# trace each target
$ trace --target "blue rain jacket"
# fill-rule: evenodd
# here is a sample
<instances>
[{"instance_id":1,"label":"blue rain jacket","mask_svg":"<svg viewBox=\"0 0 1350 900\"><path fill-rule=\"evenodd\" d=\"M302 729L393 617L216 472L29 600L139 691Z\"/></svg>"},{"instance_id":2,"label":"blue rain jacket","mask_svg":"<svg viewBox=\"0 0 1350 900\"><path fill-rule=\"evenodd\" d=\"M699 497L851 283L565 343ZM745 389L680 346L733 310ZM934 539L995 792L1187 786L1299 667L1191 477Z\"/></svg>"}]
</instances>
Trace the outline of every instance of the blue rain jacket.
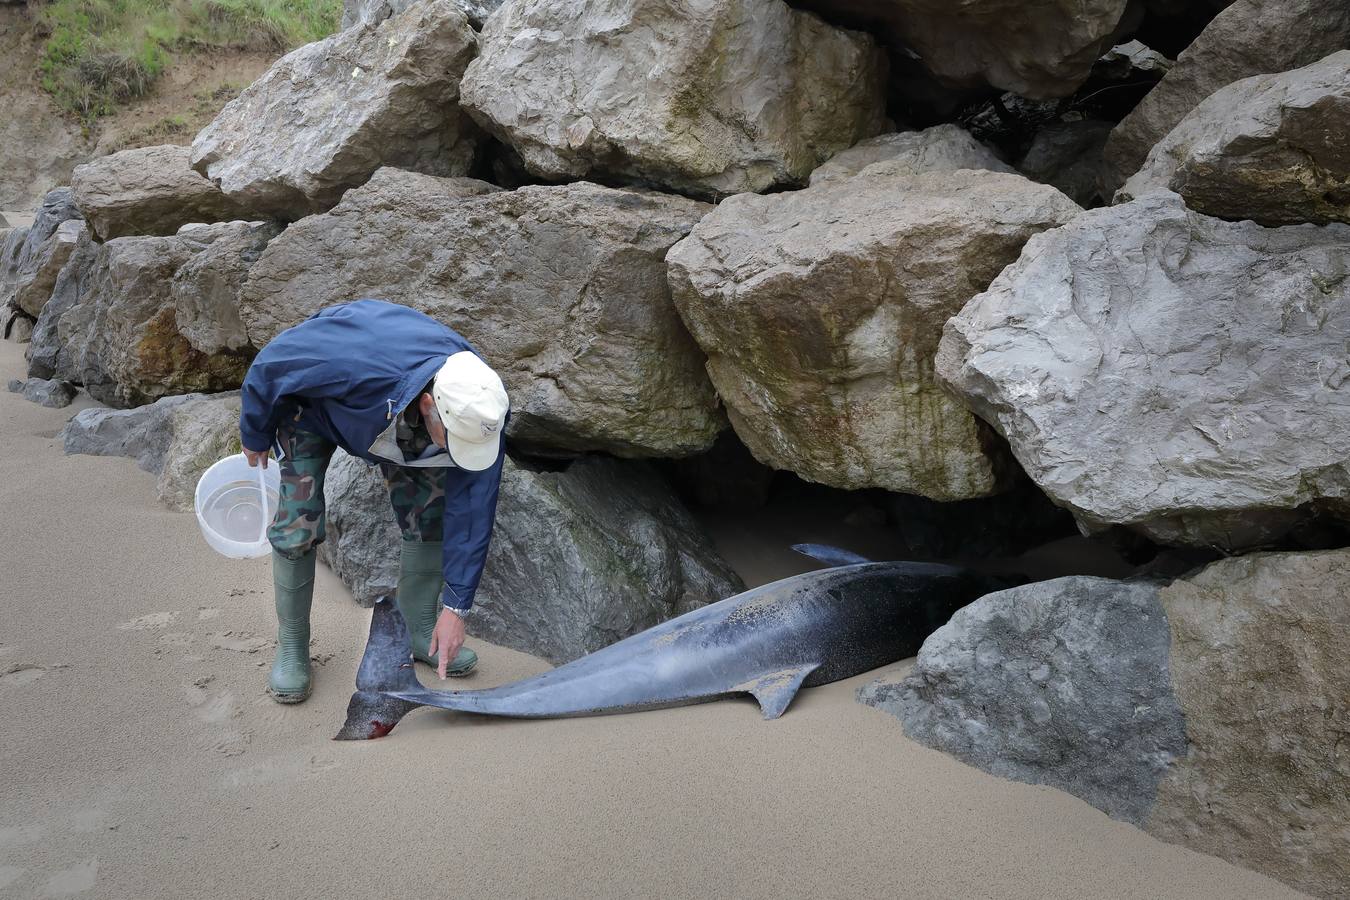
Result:
<instances>
[{"instance_id":1,"label":"blue rain jacket","mask_svg":"<svg viewBox=\"0 0 1350 900\"><path fill-rule=\"evenodd\" d=\"M292 420L298 428L318 434L367 462L390 461L371 450L452 353L476 350L458 333L417 310L380 300L364 299L327 308L275 337L255 358L243 383L240 429L243 446L254 451L276 446L278 426ZM477 473L456 467L446 453L436 457L446 468L446 495L442 559L445 584L442 599L445 606L461 609L471 606L482 574L493 527L505 447L501 447L495 465Z\"/></svg>"}]
</instances>

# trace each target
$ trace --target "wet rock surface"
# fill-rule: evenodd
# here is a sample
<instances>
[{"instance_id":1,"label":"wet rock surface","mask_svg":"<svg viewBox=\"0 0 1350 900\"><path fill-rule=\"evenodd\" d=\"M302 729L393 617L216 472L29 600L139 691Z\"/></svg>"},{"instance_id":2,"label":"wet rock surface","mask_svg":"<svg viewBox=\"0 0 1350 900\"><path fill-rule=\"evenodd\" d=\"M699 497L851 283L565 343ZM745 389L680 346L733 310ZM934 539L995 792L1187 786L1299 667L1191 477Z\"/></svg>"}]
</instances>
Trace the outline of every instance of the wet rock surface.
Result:
<instances>
[{"instance_id":1,"label":"wet rock surface","mask_svg":"<svg viewBox=\"0 0 1350 900\"><path fill-rule=\"evenodd\" d=\"M511 440L527 446L565 452L600 450L624 456L683 456L709 447L725 423L703 369L703 356L686 331L671 301L665 274L664 255L711 207L672 195L611 189L587 183L496 192L490 185L463 179L433 179L386 169L328 214L297 223L271 244L251 271L243 293L242 315L255 347L326 305L361 297L377 297L414 306L465 334L502 375L512 400Z\"/></svg>"},{"instance_id":2,"label":"wet rock surface","mask_svg":"<svg viewBox=\"0 0 1350 900\"><path fill-rule=\"evenodd\" d=\"M913 176L902 160L874 163L852 178L775 196L740 195L722 203L668 254L672 291L683 318L708 357L708 370L739 436L761 462L837 488L881 487L947 501L987 495L1002 487L1002 455L980 423L933 380L931 360L945 322L1015 257L1031 234L1071 221L1081 210L1059 192L1012 174L970 170Z\"/></svg>"},{"instance_id":3,"label":"wet rock surface","mask_svg":"<svg viewBox=\"0 0 1350 900\"><path fill-rule=\"evenodd\" d=\"M1051 497L1089 527L1127 524L1157 541L1236 550L1273 542L1316 511L1343 516L1350 488L1344 420L1350 413L1350 397L1343 388L1343 348L1350 335L1350 286L1345 269L1350 227L1267 229L1250 222L1231 223L1189 212L1173 193L1086 213L1064 227L1031 240L1022 256L948 324L937 356L936 371L981 417L1003 433L1027 474Z\"/></svg>"}]
</instances>

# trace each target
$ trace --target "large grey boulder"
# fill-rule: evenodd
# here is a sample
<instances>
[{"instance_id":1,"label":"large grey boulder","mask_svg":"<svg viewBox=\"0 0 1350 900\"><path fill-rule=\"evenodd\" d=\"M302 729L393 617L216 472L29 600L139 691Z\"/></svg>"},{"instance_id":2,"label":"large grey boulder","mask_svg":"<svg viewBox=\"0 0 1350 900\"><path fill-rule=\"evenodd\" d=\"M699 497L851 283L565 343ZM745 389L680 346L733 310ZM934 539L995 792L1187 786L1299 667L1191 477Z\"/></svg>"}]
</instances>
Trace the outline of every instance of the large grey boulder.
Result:
<instances>
[{"instance_id":1,"label":"large grey boulder","mask_svg":"<svg viewBox=\"0 0 1350 900\"><path fill-rule=\"evenodd\" d=\"M99 241L129 235L172 235L183 225L194 222L207 223L250 218L245 208L223 194L216 185L191 168L191 147L163 145L125 150L83 164L74 170L71 180L75 203Z\"/></svg>"},{"instance_id":2,"label":"large grey boulder","mask_svg":"<svg viewBox=\"0 0 1350 900\"><path fill-rule=\"evenodd\" d=\"M16 228L9 231L0 247L0 307L9 306L35 319L51 293L57 276L78 241L83 224L74 202L71 189L62 187L47 193L36 210L33 222L26 228Z\"/></svg>"},{"instance_id":3,"label":"large grey boulder","mask_svg":"<svg viewBox=\"0 0 1350 900\"><path fill-rule=\"evenodd\" d=\"M895 174L918 174L961 169L983 169L1002 172L1014 171L987 148L957 124L943 124L920 131L883 134L866 139L834 156L810 174L809 184L813 186L849 178L875 163L886 161L890 163L888 170Z\"/></svg>"},{"instance_id":4,"label":"large grey boulder","mask_svg":"<svg viewBox=\"0 0 1350 900\"><path fill-rule=\"evenodd\" d=\"M1281 72L1308 65L1338 50L1350 48L1350 4L1320 0L1238 0L1223 10L1179 57L1176 65L1128 116L1115 128L1105 150L1107 188L1112 192L1143 165L1149 153L1191 110L1220 88L1253 75Z\"/></svg>"},{"instance_id":5,"label":"large grey boulder","mask_svg":"<svg viewBox=\"0 0 1350 900\"><path fill-rule=\"evenodd\" d=\"M170 509L189 511L193 510L196 485L204 472L217 461L241 452L239 425L241 401L238 391L203 396L199 399L177 406L166 420L170 436L158 474L156 490L159 501Z\"/></svg>"},{"instance_id":6,"label":"large grey boulder","mask_svg":"<svg viewBox=\"0 0 1350 900\"><path fill-rule=\"evenodd\" d=\"M968 88L988 85L1029 97L1048 98L1067 96L1086 80L1095 61L1110 47L1128 5L1127 0L965 0L959 3L937 0L791 0L796 5L817 11L830 21L862 22L886 35L889 42L917 56L926 69L950 86Z\"/></svg>"},{"instance_id":7,"label":"large grey boulder","mask_svg":"<svg viewBox=\"0 0 1350 900\"><path fill-rule=\"evenodd\" d=\"M173 437L171 425L172 416L180 407L202 400L206 395L193 394L165 397L154 403L132 409L119 409L96 407L81 410L73 416L58 436L67 454L130 457L145 471L157 474L163 469L165 458Z\"/></svg>"},{"instance_id":8,"label":"large grey boulder","mask_svg":"<svg viewBox=\"0 0 1350 900\"><path fill-rule=\"evenodd\" d=\"M240 293L246 277L269 243L282 231L273 223L258 222L245 225L232 225L195 253L175 273L171 284L176 328L194 350L207 354L227 352L250 352L252 348L240 312ZM214 229L188 228L181 233L189 238L198 233L208 233Z\"/></svg>"},{"instance_id":9,"label":"large grey boulder","mask_svg":"<svg viewBox=\"0 0 1350 900\"><path fill-rule=\"evenodd\" d=\"M401 13L413 4L417 0L344 0L341 28L345 29L360 25L376 25L395 15ZM504 0L452 0L463 11L472 27L480 30L488 16L503 4Z\"/></svg>"},{"instance_id":10,"label":"large grey boulder","mask_svg":"<svg viewBox=\"0 0 1350 900\"><path fill-rule=\"evenodd\" d=\"M1259 555L1223 560L1165 586L1080 577L1058 579L988 595L965 609L928 639L908 677L883 679L861 690L859 699L899 716L907 735L998 776L1060 788L1155 835L1263 872L1312 895L1342 898L1350 877L1350 768L1345 762L1344 737L1350 730L1350 672L1343 663L1350 648L1350 550Z\"/></svg>"},{"instance_id":11,"label":"large grey boulder","mask_svg":"<svg viewBox=\"0 0 1350 900\"><path fill-rule=\"evenodd\" d=\"M1350 371L1344 357L1350 334L1350 279L1345 278L1350 226L1264 228L1250 222L1230 223L1188 211L1174 193L1087 212L1064 227L1031 239L1021 257L948 323L936 361L937 371L974 411L1006 437L1024 470L1050 497L1091 528L1125 524L1161 542L1235 549L1264 544L1319 510L1343 516L1350 496Z\"/></svg>"},{"instance_id":12,"label":"large grey boulder","mask_svg":"<svg viewBox=\"0 0 1350 900\"><path fill-rule=\"evenodd\" d=\"M212 282L219 288L222 266L205 265L177 278L189 263L219 240L225 240L218 253L255 254L275 230L270 225L235 222L184 228L177 236L125 237L75 250L36 326L30 357L30 374L41 377L59 377L82 384L98 401L117 406L144 404L166 395L200 391L221 391L239 387L254 353L252 346L216 343L199 350L178 327L176 304L193 272L203 282L188 294L210 294Z\"/></svg>"},{"instance_id":13,"label":"large grey boulder","mask_svg":"<svg viewBox=\"0 0 1350 900\"><path fill-rule=\"evenodd\" d=\"M60 223L45 239L39 240L36 231L30 228L18 262L18 267L8 285L9 303L35 320L45 303L49 300L60 272L74 250L87 226L80 219L71 219Z\"/></svg>"},{"instance_id":14,"label":"large grey boulder","mask_svg":"<svg viewBox=\"0 0 1350 900\"><path fill-rule=\"evenodd\" d=\"M516 442L557 451L602 450L625 456L682 456L709 447L725 423L703 368L703 356L685 330L670 300L663 257L710 207L682 197L614 189L583 183L499 192L485 183L382 170L365 187L351 192L333 212L299 221L270 244L250 273L243 294L242 315L254 347L325 306L362 297L382 298L416 307L463 333L503 377L512 399L511 437Z\"/></svg>"},{"instance_id":15,"label":"large grey boulder","mask_svg":"<svg viewBox=\"0 0 1350 900\"><path fill-rule=\"evenodd\" d=\"M390 165L441 175L464 175L471 167L481 134L458 107L459 80L476 51L477 40L462 11L450 0L422 0L378 25L360 25L289 53L237 97L193 140L191 165L254 214L294 219L331 208L348 188L363 184L379 166Z\"/></svg>"},{"instance_id":16,"label":"large grey boulder","mask_svg":"<svg viewBox=\"0 0 1350 900\"><path fill-rule=\"evenodd\" d=\"M1350 772L1346 743L1350 728L1350 601L1350 550L1317 553L1263 554L1221 561L1162 590L1161 597L1172 632L1169 672L1183 710L1190 749L1163 780L1146 829L1156 836L1261 871L1317 897L1345 897L1350 877Z\"/></svg>"},{"instance_id":17,"label":"large grey boulder","mask_svg":"<svg viewBox=\"0 0 1350 900\"><path fill-rule=\"evenodd\" d=\"M1350 153L1344 137L1350 133L1350 50L1345 50L1298 70L1243 79L1218 91L1198 105L1150 153L1144 165L1116 195L1119 202L1171 189L1182 195L1190 209L1231 220L1249 219L1271 226L1303 223L1350 222Z\"/></svg>"},{"instance_id":18,"label":"large grey boulder","mask_svg":"<svg viewBox=\"0 0 1350 900\"><path fill-rule=\"evenodd\" d=\"M885 58L867 35L832 28L814 16L790 9L779 0L718 0L697 4L658 0L623 0L609 4L557 3L550 0L513 0L492 16L483 29L481 54L465 72L461 101L482 125L516 150L531 173L552 180L588 178L667 188L707 198L803 182L813 169L831 155L883 129Z\"/></svg>"},{"instance_id":19,"label":"large grey boulder","mask_svg":"<svg viewBox=\"0 0 1350 900\"><path fill-rule=\"evenodd\" d=\"M79 237L68 259L58 274L50 296L33 325L26 354L29 376L47 379L57 378L83 381L83 377L75 378L76 374L91 368L84 360L86 345L70 339L73 335L86 333L93 309L93 304L80 304L90 283L90 276L100 248L86 228Z\"/></svg>"},{"instance_id":20,"label":"large grey boulder","mask_svg":"<svg viewBox=\"0 0 1350 900\"><path fill-rule=\"evenodd\" d=\"M1169 630L1156 585L1124 583L1102 578L1075 576L1032 584L988 595L963 609L924 643L912 672L900 682L880 680L861 689L859 700L897 715L909 737L1003 778L1056 787L1082 798L1112 816L1140 825L1146 820L1168 767L1187 752L1182 711L1168 674Z\"/></svg>"},{"instance_id":21,"label":"large grey boulder","mask_svg":"<svg viewBox=\"0 0 1350 900\"><path fill-rule=\"evenodd\" d=\"M539 471L509 459L505 463L494 536L469 627L471 635L563 663L670 618L740 591L743 585L715 553L688 512L647 463L585 457L562 471ZM363 605L393 591L397 578L400 536L379 471L339 451L330 467L325 486L328 514L328 538L321 552Z\"/></svg>"},{"instance_id":22,"label":"large grey boulder","mask_svg":"<svg viewBox=\"0 0 1350 900\"><path fill-rule=\"evenodd\" d=\"M672 292L681 314L708 357L707 369L740 438L761 462L825 484L847 489L878 487L947 500L989 495L1003 486L1003 458L982 425L933 378L932 361L944 323L1012 261L1030 236L1074 219L1082 210L1060 192L1017 175L970 169L914 176L903 161L876 162L854 177L784 194L734 196L718 206L667 256Z\"/></svg>"},{"instance_id":23,"label":"large grey boulder","mask_svg":"<svg viewBox=\"0 0 1350 900\"><path fill-rule=\"evenodd\" d=\"M64 408L72 403L76 394L76 388L68 382L35 378L10 380L8 390L13 393L19 393L25 400L50 408Z\"/></svg>"},{"instance_id":24,"label":"large grey boulder","mask_svg":"<svg viewBox=\"0 0 1350 900\"><path fill-rule=\"evenodd\" d=\"M124 410L99 407L82 410L74 416L59 435L66 453L132 457L141 469L157 475L157 496L163 504L178 511L192 510L196 483L208 467L223 457L240 452L238 421L241 400L237 391L219 394L193 394L165 397L145 406Z\"/></svg>"}]
</instances>

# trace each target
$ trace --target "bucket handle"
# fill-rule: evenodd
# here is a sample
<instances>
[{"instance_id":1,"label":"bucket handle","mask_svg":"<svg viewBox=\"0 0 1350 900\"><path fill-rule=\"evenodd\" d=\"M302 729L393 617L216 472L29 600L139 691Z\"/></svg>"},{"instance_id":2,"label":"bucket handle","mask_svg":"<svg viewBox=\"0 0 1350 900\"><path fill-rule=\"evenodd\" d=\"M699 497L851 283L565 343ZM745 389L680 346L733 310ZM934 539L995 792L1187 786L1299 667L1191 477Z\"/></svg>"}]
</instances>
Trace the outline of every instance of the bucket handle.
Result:
<instances>
[{"instance_id":1,"label":"bucket handle","mask_svg":"<svg viewBox=\"0 0 1350 900\"><path fill-rule=\"evenodd\" d=\"M267 535L267 530L270 524L270 517L268 509L268 495L265 476L265 468L261 463L256 466L258 480L258 484L261 496L262 521L258 540L260 543L266 539Z\"/></svg>"}]
</instances>

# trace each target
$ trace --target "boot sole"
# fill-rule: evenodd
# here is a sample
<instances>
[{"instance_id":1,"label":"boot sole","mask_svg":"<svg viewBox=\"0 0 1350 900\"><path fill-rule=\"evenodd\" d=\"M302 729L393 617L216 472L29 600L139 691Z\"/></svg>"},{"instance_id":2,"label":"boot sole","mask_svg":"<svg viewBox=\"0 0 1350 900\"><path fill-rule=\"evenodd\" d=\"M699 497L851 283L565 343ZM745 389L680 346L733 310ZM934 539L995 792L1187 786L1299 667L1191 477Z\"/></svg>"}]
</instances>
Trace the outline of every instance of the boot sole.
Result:
<instances>
[{"instance_id":1,"label":"boot sole","mask_svg":"<svg viewBox=\"0 0 1350 900\"><path fill-rule=\"evenodd\" d=\"M269 687L266 692L278 703L289 705L301 703L308 699L312 692L312 689L301 693L282 693L274 691Z\"/></svg>"}]
</instances>

